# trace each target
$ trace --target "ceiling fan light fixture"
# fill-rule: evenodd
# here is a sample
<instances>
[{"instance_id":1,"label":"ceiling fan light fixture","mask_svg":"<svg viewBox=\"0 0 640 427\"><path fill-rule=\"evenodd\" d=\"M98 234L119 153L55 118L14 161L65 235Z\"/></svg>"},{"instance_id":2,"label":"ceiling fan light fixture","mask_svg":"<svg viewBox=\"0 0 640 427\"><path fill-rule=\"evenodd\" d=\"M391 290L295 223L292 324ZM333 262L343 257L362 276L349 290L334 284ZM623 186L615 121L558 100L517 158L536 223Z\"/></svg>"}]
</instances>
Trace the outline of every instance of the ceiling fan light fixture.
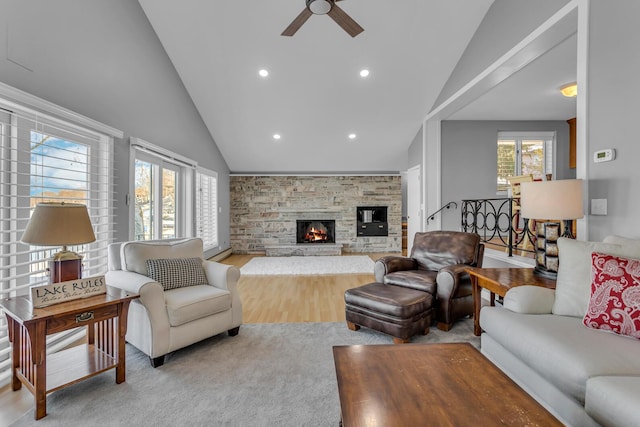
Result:
<instances>
[{"instance_id":1,"label":"ceiling fan light fixture","mask_svg":"<svg viewBox=\"0 0 640 427\"><path fill-rule=\"evenodd\" d=\"M306 3L307 8L314 14L318 15L322 15L326 14L330 12L332 7L332 2L328 0L307 0Z\"/></svg>"},{"instance_id":2,"label":"ceiling fan light fixture","mask_svg":"<svg viewBox=\"0 0 640 427\"><path fill-rule=\"evenodd\" d=\"M360 71L360 76L364 78L365 77L369 76L370 73L368 69L364 69Z\"/></svg>"},{"instance_id":3,"label":"ceiling fan light fixture","mask_svg":"<svg viewBox=\"0 0 640 427\"><path fill-rule=\"evenodd\" d=\"M258 74L262 77L267 77L269 74L268 70L264 69L260 69L258 72Z\"/></svg>"},{"instance_id":4,"label":"ceiling fan light fixture","mask_svg":"<svg viewBox=\"0 0 640 427\"><path fill-rule=\"evenodd\" d=\"M577 95L577 86L576 82L572 82L561 87L560 90L563 96L568 97L576 97Z\"/></svg>"},{"instance_id":5,"label":"ceiling fan light fixture","mask_svg":"<svg viewBox=\"0 0 640 427\"><path fill-rule=\"evenodd\" d=\"M351 140L355 140L357 136L355 133L352 133L348 135L348 138Z\"/></svg>"}]
</instances>

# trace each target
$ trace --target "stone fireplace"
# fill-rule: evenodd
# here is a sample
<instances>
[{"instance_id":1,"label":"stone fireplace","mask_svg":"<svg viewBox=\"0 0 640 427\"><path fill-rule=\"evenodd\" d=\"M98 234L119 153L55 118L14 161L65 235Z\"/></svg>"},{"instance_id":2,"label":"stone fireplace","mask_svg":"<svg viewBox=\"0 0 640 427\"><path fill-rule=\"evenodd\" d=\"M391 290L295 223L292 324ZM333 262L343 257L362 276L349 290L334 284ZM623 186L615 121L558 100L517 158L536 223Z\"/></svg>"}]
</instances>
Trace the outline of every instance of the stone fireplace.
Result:
<instances>
[{"instance_id":1,"label":"stone fireplace","mask_svg":"<svg viewBox=\"0 0 640 427\"><path fill-rule=\"evenodd\" d=\"M232 176L230 184L231 207L230 211L231 233L231 244L234 254L264 254L277 256L338 253L381 252L400 252L402 235L401 223L402 199L400 176ZM299 221L307 222L306 228L313 223L321 223L333 236L332 243L321 239L322 243L301 242L298 238ZM364 224L378 229L385 224L385 235L374 233L358 233ZM357 215L357 208L372 211L370 220L364 212L361 218ZM386 207L386 219L378 215L378 207ZM319 237L325 232L317 233Z\"/></svg>"},{"instance_id":2,"label":"stone fireplace","mask_svg":"<svg viewBox=\"0 0 640 427\"><path fill-rule=\"evenodd\" d=\"M335 243L335 220L296 220L296 243L301 244L324 244L326 243L331 244Z\"/></svg>"}]
</instances>

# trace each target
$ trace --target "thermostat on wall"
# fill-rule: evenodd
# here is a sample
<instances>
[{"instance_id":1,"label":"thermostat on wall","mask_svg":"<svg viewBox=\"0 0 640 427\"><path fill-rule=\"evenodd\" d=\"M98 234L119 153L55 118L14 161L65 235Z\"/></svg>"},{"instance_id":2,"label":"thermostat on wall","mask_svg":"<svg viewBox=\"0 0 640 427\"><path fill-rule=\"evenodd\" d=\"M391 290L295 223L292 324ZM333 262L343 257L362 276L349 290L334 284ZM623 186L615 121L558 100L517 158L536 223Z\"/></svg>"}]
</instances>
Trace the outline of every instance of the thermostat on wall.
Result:
<instances>
[{"instance_id":1,"label":"thermostat on wall","mask_svg":"<svg viewBox=\"0 0 640 427\"><path fill-rule=\"evenodd\" d=\"M615 159L616 155L616 153L615 149L604 149L594 152L593 162L596 163L611 161Z\"/></svg>"}]
</instances>

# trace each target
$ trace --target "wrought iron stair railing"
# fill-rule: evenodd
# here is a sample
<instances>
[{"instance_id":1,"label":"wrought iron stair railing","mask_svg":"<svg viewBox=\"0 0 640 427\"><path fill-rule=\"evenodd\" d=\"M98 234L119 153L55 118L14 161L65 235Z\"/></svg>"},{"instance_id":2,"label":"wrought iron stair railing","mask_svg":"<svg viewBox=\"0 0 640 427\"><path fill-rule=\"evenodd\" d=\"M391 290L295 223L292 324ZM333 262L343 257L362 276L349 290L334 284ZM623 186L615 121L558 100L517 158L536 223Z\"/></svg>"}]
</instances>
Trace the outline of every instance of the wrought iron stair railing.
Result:
<instances>
[{"instance_id":1,"label":"wrought iron stair railing","mask_svg":"<svg viewBox=\"0 0 640 427\"><path fill-rule=\"evenodd\" d=\"M428 225L431 220L435 219L435 216L439 213L445 209L450 209L452 205L455 208L453 209L457 209L457 205L458 206L456 202L451 201L443 206L439 209L427 217L427 223Z\"/></svg>"},{"instance_id":2,"label":"wrought iron stair railing","mask_svg":"<svg viewBox=\"0 0 640 427\"><path fill-rule=\"evenodd\" d=\"M536 241L535 230L530 230L530 221L522 218L518 211L514 210L513 198L493 198L491 199L472 199L462 200L461 213L461 223L462 231L469 232L474 232L480 235L483 242L496 246L506 248L510 257L515 250L535 254Z\"/></svg>"}]
</instances>

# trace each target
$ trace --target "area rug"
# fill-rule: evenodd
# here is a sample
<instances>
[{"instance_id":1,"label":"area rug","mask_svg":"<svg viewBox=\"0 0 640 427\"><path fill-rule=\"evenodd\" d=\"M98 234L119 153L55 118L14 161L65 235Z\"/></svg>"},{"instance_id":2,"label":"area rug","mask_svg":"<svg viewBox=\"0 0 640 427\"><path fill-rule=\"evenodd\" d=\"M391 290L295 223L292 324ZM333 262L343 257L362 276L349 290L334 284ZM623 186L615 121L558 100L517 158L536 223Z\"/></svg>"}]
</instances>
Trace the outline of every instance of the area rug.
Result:
<instances>
[{"instance_id":1,"label":"area rug","mask_svg":"<svg viewBox=\"0 0 640 427\"><path fill-rule=\"evenodd\" d=\"M377 344L392 344L391 337L363 328L356 332L348 330L344 323L291 323L287 324L243 324L237 337L222 334L170 354L161 368L153 369L145 355L127 344L127 382L115 385L115 372L111 370L53 393L47 397L47 417L35 422L32 409L15 423L14 427L29 426L317 426L339 426L340 410L332 347L336 345ZM426 343L451 342L470 342L478 348L480 338L473 336L473 320L467 319L455 323L450 332L442 332L433 327L428 335L415 337L413 342Z\"/></svg>"},{"instance_id":2,"label":"area rug","mask_svg":"<svg viewBox=\"0 0 640 427\"><path fill-rule=\"evenodd\" d=\"M369 256L294 256L290 257L257 257L252 259L240 269L242 275L320 275L343 274L369 273L373 274L374 268L374 263Z\"/></svg>"}]
</instances>

